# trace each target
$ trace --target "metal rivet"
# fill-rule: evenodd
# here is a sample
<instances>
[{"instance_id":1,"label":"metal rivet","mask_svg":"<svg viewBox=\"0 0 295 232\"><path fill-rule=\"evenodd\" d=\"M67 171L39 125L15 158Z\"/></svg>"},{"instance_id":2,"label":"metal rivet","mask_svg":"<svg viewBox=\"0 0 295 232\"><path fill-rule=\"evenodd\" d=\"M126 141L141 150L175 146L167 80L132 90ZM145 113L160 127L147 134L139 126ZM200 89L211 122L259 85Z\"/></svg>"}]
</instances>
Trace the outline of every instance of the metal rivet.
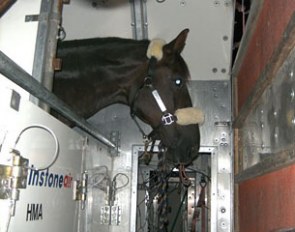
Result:
<instances>
[{"instance_id":1,"label":"metal rivet","mask_svg":"<svg viewBox=\"0 0 295 232\"><path fill-rule=\"evenodd\" d=\"M224 35L223 38L224 41L227 41L228 40L228 36L226 35Z\"/></svg>"},{"instance_id":2,"label":"metal rivet","mask_svg":"<svg viewBox=\"0 0 295 232\"><path fill-rule=\"evenodd\" d=\"M217 68L213 68L212 71L214 73L215 73L219 70Z\"/></svg>"},{"instance_id":3,"label":"metal rivet","mask_svg":"<svg viewBox=\"0 0 295 232\"><path fill-rule=\"evenodd\" d=\"M223 229L227 228L227 223L224 221L223 220L220 224L221 228Z\"/></svg>"},{"instance_id":4,"label":"metal rivet","mask_svg":"<svg viewBox=\"0 0 295 232\"><path fill-rule=\"evenodd\" d=\"M220 1L216 0L214 2L215 7L216 6L220 5Z\"/></svg>"},{"instance_id":5,"label":"metal rivet","mask_svg":"<svg viewBox=\"0 0 295 232\"><path fill-rule=\"evenodd\" d=\"M226 8L227 7L231 6L231 1L226 1L225 4Z\"/></svg>"},{"instance_id":6,"label":"metal rivet","mask_svg":"<svg viewBox=\"0 0 295 232\"><path fill-rule=\"evenodd\" d=\"M183 8L186 4L185 0L182 0L180 3L180 4Z\"/></svg>"}]
</instances>

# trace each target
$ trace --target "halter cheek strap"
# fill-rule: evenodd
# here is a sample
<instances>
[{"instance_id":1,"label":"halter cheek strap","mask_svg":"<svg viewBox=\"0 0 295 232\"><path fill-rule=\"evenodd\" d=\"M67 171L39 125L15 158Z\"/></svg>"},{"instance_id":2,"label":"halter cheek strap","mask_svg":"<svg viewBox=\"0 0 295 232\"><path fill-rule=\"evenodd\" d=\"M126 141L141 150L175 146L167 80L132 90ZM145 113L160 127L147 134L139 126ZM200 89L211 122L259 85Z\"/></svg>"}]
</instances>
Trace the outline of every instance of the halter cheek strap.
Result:
<instances>
[{"instance_id":1,"label":"halter cheek strap","mask_svg":"<svg viewBox=\"0 0 295 232\"><path fill-rule=\"evenodd\" d=\"M176 121L176 117L167 111L167 109L158 91L154 87L152 83L152 79L154 75L155 67L157 62L157 58L153 56L150 59L149 63L148 76L145 78L144 85L150 88L153 96L162 113L163 113L161 119L161 125L170 125Z\"/></svg>"},{"instance_id":2,"label":"halter cheek strap","mask_svg":"<svg viewBox=\"0 0 295 232\"><path fill-rule=\"evenodd\" d=\"M151 91L152 95L160 109L162 113L161 121L157 128L164 125L164 126L173 124L176 120L176 117L167 111L167 109L158 91L154 88L153 84L153 80L152 80L155 72L156 66L158 61L162 59L163 53L162 48L165 44L165 41L156 39L158 40L152 40L148 48L147 52L147 56L149 59L149 63L148 72L143 84L136 92L134 97L131 102L131 116L139 128L143 136L143 137L147 139L147 137L143 130L140 126L136 119L134 110L134 106L135 100L137 97L139 93L143 88L143 87L147 87L151 89Z\"/></svg>"}]
</instances>

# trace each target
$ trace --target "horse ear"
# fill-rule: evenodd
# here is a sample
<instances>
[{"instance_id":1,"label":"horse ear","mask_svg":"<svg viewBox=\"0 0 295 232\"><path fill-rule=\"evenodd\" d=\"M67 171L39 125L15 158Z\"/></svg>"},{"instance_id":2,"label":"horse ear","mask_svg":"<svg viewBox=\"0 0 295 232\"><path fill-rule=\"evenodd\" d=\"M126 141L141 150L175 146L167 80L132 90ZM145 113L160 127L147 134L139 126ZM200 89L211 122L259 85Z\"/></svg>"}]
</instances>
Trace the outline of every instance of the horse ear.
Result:
<instances>
[{"instance_id":1,"label":"horse ear","mask_svg":"<svg viewBox=\"0 0 295 232\"><path fill-rule=\"evenodd\" d=\"M180 54L182 51L185 45L185 44L189 30L190 29L183 29L185 30L181 31L179 35L173 40L168 44L163 47L164 51L167 55L172 54Z\"/></svg>"}]
</instances>

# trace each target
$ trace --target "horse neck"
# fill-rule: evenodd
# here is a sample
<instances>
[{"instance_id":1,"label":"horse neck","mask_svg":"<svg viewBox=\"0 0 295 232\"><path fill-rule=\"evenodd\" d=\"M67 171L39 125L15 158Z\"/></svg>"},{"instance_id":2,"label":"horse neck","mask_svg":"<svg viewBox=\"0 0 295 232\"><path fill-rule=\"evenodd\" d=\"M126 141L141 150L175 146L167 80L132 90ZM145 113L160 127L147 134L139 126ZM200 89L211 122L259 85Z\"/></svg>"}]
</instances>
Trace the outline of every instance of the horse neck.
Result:
<instances>
[{"instance_id":1,"label":"horse neck","mask_svg":"<svg viewBox=\"0 0 295 232\"><path fill-rule=\"evenodd\" d=\"M53 92L82 116L89 117L101 109L112 104L118 103L129 104L130 100L130 93L142 83L146 73L147 64L146 51L149 41L145 40L139 41L129 39L111 38L97 38L95 39L64 41L58 45L57 57L61 58L63 62L63 67L61 71L55 73Z\"/></svg>"},{"instance_id":2,"label":"horse neck","mask_svg":"<svg viewBox=\"0 0 295 232\"><path fill-rule=\"evenodd\" d=\"M130 101L130 96L133 95L134 89L139 88L142 83L147 71L147 63L146 52L149 41L145 40L139 41L129 39L113 38L108 38L98 39L83 40L87 48L86 50L88 54L92 59L83 65L93 71L87 78L92 78L91 82L95 85L98 102L96 100L96 110L99 110L113 104L118 103L129 105ZM83 52L81 55L81 59L83 59Z\"/></svg>"},{"instance_id":3,"label":"horse neck","mask_svg":"<svg viewBox=\"0 0 295 232\"><path fill-rule=\"evenodd\" d=\"M110 75L106 79L105 85L100 85L102 88L98 92L100 99L97 103L97 111L110 105L118 103L128 105L130 106L135 95L137 90L143 85L144 79L147 74L147 60L138 61L140 60L133 61L129 60L128 62L121 64L119 68L115 65L114 67L109 67Z\"/></svg>"}]
</instances>

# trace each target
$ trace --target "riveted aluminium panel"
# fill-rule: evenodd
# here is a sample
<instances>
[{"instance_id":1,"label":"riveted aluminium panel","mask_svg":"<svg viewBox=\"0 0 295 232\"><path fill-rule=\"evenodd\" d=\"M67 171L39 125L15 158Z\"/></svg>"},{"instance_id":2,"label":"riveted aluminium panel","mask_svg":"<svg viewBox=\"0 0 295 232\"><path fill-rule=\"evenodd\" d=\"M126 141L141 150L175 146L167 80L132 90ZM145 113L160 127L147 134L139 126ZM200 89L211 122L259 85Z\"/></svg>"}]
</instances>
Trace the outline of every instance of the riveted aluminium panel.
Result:
<instances>
[{"instance_id":1,"label":"riveted aluminium panel","mask_svg":"<svg viewBox=\"0 0 295 232\"><path fill-rule=\"evenodd\" d=\"M201 141L201 146L214 146L214 137L211 132L215 130L214 122L231 122L231 87L229 81L223 80L225 81L191 81L188 86L189 86L189 91L193 102L193 106L200 108L204 112L205 118L204 124L200 125Z\"/></svg>"}]
</instances>

